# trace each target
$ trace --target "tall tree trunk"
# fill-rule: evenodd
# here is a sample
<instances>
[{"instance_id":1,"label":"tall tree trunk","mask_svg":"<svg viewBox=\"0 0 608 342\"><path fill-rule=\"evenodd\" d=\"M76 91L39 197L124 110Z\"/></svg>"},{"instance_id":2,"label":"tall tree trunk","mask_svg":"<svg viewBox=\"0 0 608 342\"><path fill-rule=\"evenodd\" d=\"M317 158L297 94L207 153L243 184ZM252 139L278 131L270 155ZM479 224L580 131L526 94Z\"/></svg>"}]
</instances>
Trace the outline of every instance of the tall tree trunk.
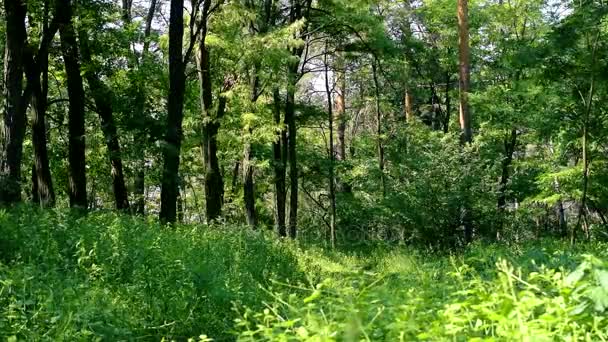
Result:
<instances>
[{"instance_id":1,"label":"tall tree trunk","mask_svg":"<svg viewBox=\"0 0 608 342\"><path fill-rule=\"evenodd\" d=\"M273 156L275 195L275 223L278 235L282 237L287 237L286 220L286 174L287 140L287 132L281 122L281 100L278 88L273 89L274 111L274 122L277 127L275 139L273 143Z\"/></svg>"},{"instance_id":2,"label":"tall tree trunk","mask_svg":"<svg viewBox=\"0 0 608 342\"><path fill-rule=\"evenodd\" d=\"M6 21L6 44L4 62L4 80L5 84L4 91L5 105L3 109L4 113L2 132L2 140L0 144L0 205L12 204L21 200L21 163L26 121L26 102L23 95L23 61L26 45L26 30L25 26L26 6L22 0L3 1Z\"/></svg>"},{"instance_id":3,"label":"tall tree trunk","mask_svg":"<svg viewBox=\"0 0 608 342\"><path fill-rule=\"evenodd\" d=\"M380 94L379 81L378 81L376 60L374 60L372 64L372 68L375 91L375 101L376 123L376 132L378 160L378 164L380 173L382 192L383 196L386 196L386 183L384 171L385 167L384 153L384 149L382 133L382 114L380 104Z\"/></svg>"},{"instance_id":4,"label":"tall tree trunk","mask_svg":"<svg viewBox=\"0 0 608 342\"><path fill-rule=\"evenodd\" d=\"M176 218L176 204L178 188L178 174L179 170L182 133L183 108L185 85L185 63L182 55L184 26L183 25L183 14L184 0L171 0L170 12L169 35L169 78L168 113L166 125L165 142L165 147L163 151L164 160L161 191L161 208L159 217L162 222L169 223L175 222Z\"/></svg>"},{"instance_id":5,"label":"tall tree trunk","mask_svg":"<svg viewBox=\"0 0 608 342\"><path fill-rule=\"evenodd\" d=\"M254 171L252 154L251 141L252 129L248 128L244 138L245 142L244 149L243 169L244 199L247 224L251 227L255 228L257 221L255 206L255 196L254 175Z\"/></svg>"},{"instance_id":6,"label":"tall tree trunk","mask_svg":"<svg viewBox=\"0 0 608 342\"><path fill-rule=\"evenodd\" d=\"M33 112L32 125L32 140L34 152L34 162L33 177L36 181L36 186L35 203L43 207L50 207L54 206L55 200L55 195L52 180L49 162L47 146L46 120L48 83L48 57L47 53L39 54L38 65L34 65L33 60L30 66L33 68L42 68L42 85L40 81L40 73L36 70L28 71L27 81L33 86L32 108Z\"/></svg>"},{"instance_id":7,"label":"tall tree trunk","mask_svg":"<svg viewBox=\"0 0 608 342\"><path fill-rule=\"evenodd\" d=\"M335 249L336 239L336 204L335 187L334 164L335 157L334 146L334 132L332 102L331 89L329 79L329 70L327 54L327 42L326 42L324 59L325 69L325 87L327 99L328 120L329 126L329 155L330 159L329 168L329 175L328 179L329 185L330 213L330 239L331 247Z\"/></svg>"},{"instance_id":8,"label":"tall tree trunk","mask_svg":"<svg viewBox=\"0 0 608 342\"><path fill-rule=\"evenodd\" d=\"M35 59L32 53L27 53L25 57L26 67L26 75L28 83L32 89L32 109L33 113L32 124L32 141L34 153L34 160L32 174L33 189L37 192L31 195L34 203L44 208L54 206L55 202L55 195L49 163L47 146L46 119L48 88L48 48L51 41L55 35L58 29L58 23L54 20L49 26L49 1L44 1L43 31L40 44Z\"/></svg>"},{"instance_id":9,"label":"tall tree trunk","mask_svg":"<svg viewBox=\"0 0 608 342\"><path fill-rule=\"evenodd\" d=\"M346 108L346 104L345 100L346 96L346 71L343 57L339 55L337 63L337 90L335 106L337 124L338 148L336 158L342 162L346 161L347 156L346 151L346 129L347 123ZM351 184L341 179L338 184L338 190L342 193L351 193L352 189Z\"/></svg>"},{"instance_id":10,"label":"tall tree trunk","mask_svg":"<svg viewBox=\"0 0 608 342\"><path fill-rule=\"evenodd\" d=\"M87 209L85 154L85 100L83 84L81 73L78 49L75 32L72 21L72 5L70 0L57 0L57 6L55 15L59 16L60 28L61 47L66 71L69 102L69 116L68 120L69 134L69 182L70 206L74 208Z\"/></svg>"},{"instance_id":11,"label":"tall tree trunk","mask_svg":"<svg viewBox=\"0 0 608 342\"><path fill-rule=\"evenodd\" d=\"M123 167L121 149L113 114L113 107L112 100L114 96L113 92L101 81L96 71L91 69L90 65L92 64L91 55L89 47L89 39L87 33L81 30L79 38L81 54L84 64L88 65L84 74L90 89L100 118L101 126L108 152L111 166L111 174L115 199L115 205L118 210L129 210L128 194L124 179Z\"/></svg>"},{"instance_id":12,"label":"tall tree trunk","mask_svg":"<svg viewBox=\"0 0 608 342\"><path fill-rule=\"evenodd\" d=\"M287 91L285 114L285 122L287 126L288 136L288 155L289 167L290 189L289 218L289 237L295 240L297 233L297 222L298 200L298 179L297 156L296 146L297 146L296 136L297 132L295 121L295 104L296 70L297 66L289 69L289 81Z\"/></svg>"},{"instance_id":13,"label":"tall tree trunk","mask_svg":"<svg viewBox=\"0 0 608 342\"><path fill-rule=\"evenodd\" d=\"M470 84L469 51L468 7L468 0L458 0L457 11L459 34L459 92L460 96L459 113L461 132L461 140L464 145L471 143L472 139L472 135L471 120L469 110L468 95ZM464 229L464 239L466 243L471 242L473 237L473 229L470 208L469 199L465 197L462 209L462 222Z\"/></svg>"},{"instance_id":14,"label":"tall tree trunk","mask_svg":"<svg viewBox=\"0 0 608 342\"><path fill-rule=\"evenodd\" d=\"M133 184L134 188L134 212L139 215L145 215L145 175L146 159L145 146L143 146L135 163L135 175ZM150 41L149 38L151 33L152 23L156 10L157 0L151 0L146 19L146 24L144 30L143 47L139 66L146 63L149 50ZM145 120L146 107L145 84L140 81L136 95L136 100L135 117L141 120ZM134 144L140 144L146 140L146 133L142 127L134 135Z\"/></svg>"},{"instance_id":15,"label":"tall tree trunk","mask_svg":"<svg viewBox=\"0 0 608 342\"><path fill-rule=\"evenodd\" d=\"M451 77L449 71L446 74L445 98L445 104L446 106L444 119L443 126L443 132L447 134L449 130L449 126L451 114L451 100L450 95L451 81L452 83Z\"/></svg>"},{"instance_id":16,"label":"tall tree trunk","mask_svg":"<svg viewBox=\"0 0 608 342\"><path fill-rule=\"evenodd\" d=\"M460 100L459 109L460 123L462 135L462 141L469 144L472 140L472 136L471 119L469 110L468 95L470 87L469 47L468 9L468 0L458 0L458 15L459 37L459 88Z\"/></svg>"},{"instance_id":17,"label":"tall tree trunk","mask_svg":"<svg viewBox=\"0 0 608 342\"><path fill-rule=\"evenodd\" d=\"M220 95L218 105L217 112L213 113L213 105L212 82L210 70L209 50L205 43L207 31L207 23L210 1L205 1L204 7L202 11L203 16L202 19L203 26L200 41L199 56L197 60L199 64L198 69L201 101L201 105L205 119L203 128L202 141L205 166L205 172L206 218L210 222L220 217L222 208L224 192L224 187L223 180L217 156L217 135L219 128L219 121L222 117L224 113L226 104L226 99Z\"/></svg>"}]
</instances>

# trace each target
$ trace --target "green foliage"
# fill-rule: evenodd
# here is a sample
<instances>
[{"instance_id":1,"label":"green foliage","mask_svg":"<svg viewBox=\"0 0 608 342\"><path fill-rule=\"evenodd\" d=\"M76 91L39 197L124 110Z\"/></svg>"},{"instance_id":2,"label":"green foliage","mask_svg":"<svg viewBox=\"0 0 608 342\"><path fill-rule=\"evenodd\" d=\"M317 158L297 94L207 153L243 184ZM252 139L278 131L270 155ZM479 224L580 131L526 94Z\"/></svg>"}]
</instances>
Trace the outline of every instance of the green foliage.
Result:
<instances>
[{"instance_id":1,"label":"green foliage","mask_svg":"<svg viewBox=\"0 0 608 342\"><path fill-rule=\"evenodd\" d=\"M118 340L161 337L180 339L205 333L218 339L227 338L236 314L232 310L234 302L258 308L266 296L259 286L268 286L270 279L298 279L297 260L293 250L263 235L234 227L177 226L171 229L130 217L102 213L79 217L64 211L39 211L23 208L10 212L0 211L0 340L15 336L20 340L89 340L93 339Z\"/></svg>"},{"instance_id":2,"label":"green foliage","mask_svg":"<svg viewBox=\"0 0 608 342\"><path fill-rule=\"evenodd\" d=\"M608 323L605 314L608 297L605 286L608 275L604 245L587 246L603 259L581 254L586 248L566 252L566 246L545 241L540 246L525 246L518 253L496 246L478 246L462 257L440 257L403 251L380 252L366 256L353 257L347 255L317 256L317 262L311 264L325 271L318 282L306 287L297 287L276 282L269 291L275 297L263 311L243 310L237 324L240 330L239 341L371 341L375 340L408 341L416 340L431 341L508 341L519 340L576 341L605 340ZM577 268L572 265L581 262Z\"/></svg>"},{"instance_id":3,"label":"green foliage","mask_svg":"<svg viewBox=\"0 0 608 342\"><path fill-rule=\"evenodd\" d=\"M492 341L525 340L532 336L543 340L585 341L607 339L608 269L606 243L597 243L572 246L549 240L523 245L475 245L462 255L438 254L428 250L375 247L346 252L330 251L268 239L263 233L232 226L215 227L180 225L171 228L129 217L100 213L82 217L63 211L41 211L23 207L0 213L0 338L11 340L157 340L163 338L181 340L199 335L198 340L286 341L429 340L485 340Z\"/></svg>"}]
</instances>

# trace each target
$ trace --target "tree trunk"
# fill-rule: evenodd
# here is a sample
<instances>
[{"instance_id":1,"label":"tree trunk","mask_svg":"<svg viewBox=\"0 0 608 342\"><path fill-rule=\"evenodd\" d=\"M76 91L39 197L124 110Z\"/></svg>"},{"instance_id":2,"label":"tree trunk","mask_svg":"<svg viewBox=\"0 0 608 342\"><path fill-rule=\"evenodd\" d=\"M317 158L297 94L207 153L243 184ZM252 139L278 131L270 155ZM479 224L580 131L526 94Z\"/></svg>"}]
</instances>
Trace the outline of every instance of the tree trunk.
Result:
<instances>
[{"instance_id":1,"label":"tree trunk","mask_svg":"<svg viewBox=\"0 0 608 342\"><path fill-rule=\"evenodd\" d=\"M278 88L275 88L273 92L274 106L274 122L277 127L275 141L273 144L273 154L274 158L273 163L274 168L275 202L275 223L278 235L282 237L287 237L286 220L286 167L287 145L287 133L281 122L281 100Z\"/></svg>"},{"instance_id":2,"label":"tree trunk","mask_svg":"<svg viewBox=\"0 0 608 342\"><path fill-rule=\"evenodd\" d=\"M79 55L75 32L72 21L72 6L70 0L57 0L57 7L55 15L59 16L60 28L61 47L66 71L69 102L69 116L68 120L69 134L69 182L70 206L74 208L85 209L87 208L85 153L86 146L85 141L85 99L79 59Z\"/></svg>"},{"instance_id":3,"label":"tree trunk","mask_svg":"<svg viewBox=\"0 0 608 342\"><path fill-rule=\"evenodd\" d=\"M178 188L178 176L180 160L180 155L182 135L183 108L185 85L185 63L182 55L184 26L183 28L183 14L184 0L171 0L170 12L169 35L169 78L168 113L166 125L165 142L165 147L163 153L164 160L161 191L161 208L159 216L160 220L165 223L174 223L176 220L176 204Z\"/></svg>"},{"instance_id":4,"label":"tree trunk","mask_svg":"<svg viewBox=\"0 0 608 342\"><path fill-rule=\"evenodd\" d=\"M26 12L26 4L20 0L3 1L6 21L6 39L4 77L5 86L3 95L5 99L2 139L0 143L0 205L12 204L21 200L21 163L26 121L26 103L23 96L23 59L25 50L26 34L25 22Z\"/></svg>"},{"instance_id":5,"label":"tree trunk","mask_svg":"<svg viewBox=\"0 0 608 342\"><path fill-rule=\"evenodd\" d=\"M48 48L59 27L56 20L49 27L49 3L45 0L44 5L43 32L40 45L35 58L32 53L27 53L25 57L26 67L26 78L32 89L32 109L33 113L32 124L32 141L34 153L34 160L32 174L33 191L32 198L34 203L44 208L54 206L55 202L55 195L48 158L46 124L46 117L48 90Z\"/></svg>"},{"instance_id":6,"label":"tree trunk","mask_svg":"<svg viewBox=\"0 0 608 342\"><path fill-rule=\"evenodd\" d=\"M459 107L460 123L462 135L462 141L469 144L472 140L472 133L470 113L469 110L468 95L470 87L469 49L468 7L468 0L458 0L458 15L459 37L459 85L460 103Z\"/></svg>"},{"instance_id":7,"label":"tree trunk","mask_svg":"<svg viewBox=\"0 0 608 342\"><path fill-rule=\"evenodd\" d=\"M338 150L336 156L338 160L343 162L346 161L347 156L346 151L346 131L347 121L345 97L346 99L346 72L343 57L339 55L337 65L337 87L338 87L336 96L335 107L337 124L338 144ZM338 183L338 190L342 193L352 193L352 187L347 181L341 180Z\"/></svg>"},{"instance_id":8,"label":"tree trunk","mask_svg":"<svg viewBox=\"0 0 608 342\"><path fill-rule=\"evenodd\" d=\"M289 69L289 83L287 89L287 93L285 115L285 122L287 126L288 134L288 156L289 166L290 188L289 219L289 237L295 240L297 233L297 222L298 200L298 179L297 156L296 145L297 147L296 137L297 131L295 121L295 98L296 76L295 74L297 66Z\"/></svg>"},{"instance_id":9,"label":"tree trunk","mask_svg":"<svg viewBox=\"0 0 608 342\"><path fill-rule=\"evenodd\" d=\"M209 50L205 43L207 32L207 24L210 2L206 0L202 12L202 19L203 26L200 41L199 56L197 60L199 64L198 68L201 102L201 107L203 111L204 121L202 140L205 168L206 219L210 222L220 217L223 203L224 189L223 180L217 156L217 135L219 128L219 121L222 117L224 113L226 104L226 99L220 95L218 105L217 112L213 113L213 105L212 82L210 69Z\"/></svg>"},{"instance_id":10,"label":"tree trunk","mask_svg":"<svg viewBox=\"0 0 608 342\"><path fill-rule=\"evenodd\" d=\"M80 39L81 55L84 63L88 66L84 74L92 94L100 120L101 126L109 156L111 167L111 174L115 199L115 205L117 210L129 210L128 194L124 179L123 167L121 149L113 114L113 107L112 100L114 96L112 92L100 79L96 71L91 69L90 65L92 64L89 46L89 39L87 34L83 29L80 33Z\"/></svg>"},{"instance_id":11,"label":"tree trunk","mask_svg":"<svg viewBox=\"0 0 608 342\"><path fill-rule=\"evenodd\" d=\"M449 90L450 92L451 84L452 79L451 81L450 73L446 71L446 76L445 97L445 104L446 106L444 119L443 126L443 131L446 135L447 134L449 130L449 126L451 113L451 100Z\"/></svg>"},{"instance_id":12,"label":"tree trunk","mask_svg":"<svg viewBox=\"0 0 608 342\"><path fill-rule=\"evenodd\" d=\"M36 193L34 197L35 203L44 208L54 206L55 202L55 195L52 180L48 156L46 126L47 95L48 89L48 57L47 53L39 53L37 66L32 59L30 66L36 70L27 71L27 78L33 89L32 106L33 113L32 124L32 141L34 152L34 162L33 177L36 181ZM41 85L39 69L42 70L42 83Z\"/></svg>"},{"instance_id":13,"label":"tree trunk","mask_svg":"<svg viewBox=\"0 0 608 342\"><path fill-rule=\"evenodd\" d=\"M244 198L246 217L247 224L251 227L255 228L256 224L255 197L255 190L253 176L254 170L253 165L251 145L250 139L251 139L252 130L250 127L244 137L245 142L243 166L244 178Z\"/></svg>"},{"instance_id":14,"label":"tree trunk","mask_svg":"<svg viewBox=\"0 0 608 342\"><path fill-rule=\"evenodd\" d=\"M336 239L336 202L335 189L334 162L335 158L334 147L333 119L332 100L329 78L329 70L327 54L327 43L326 41L324 62L325 66L325 87L327 99L328 120L329 128L329 155L330 159L329 168L329 175L328 179L329 187L330 211L330 239L331 247L335 249Z\"/></svg>"},{"instance_id":15,"label":"tree trunk","mask_svg":"<svg viewBox=\"0 0 608 342\"><path fill-rule=\"evenodd\" d=\"M461 140L465 145L471 143L472 139L472 135L471 120L469 110L468 95L470 84L469 53L468 7L468 0L458 0L458 4L457 12L459 32L459 92L460 96L459 113L461 132ZM469 200L468 198L465 198L462 208L462 222L464 229L464 237L465 243L471 242L473 237L473 231Z\"/></svg>"},{"instance_id":16,"label":"tree trunk","mask_svg":"<svg viewBox=\"0 0 608 342\"><path fill-rule=\"evenodd\" d=\"M145 146L142 146L141 150L135 164L134 193L134 212L139 215L145 215L145 168L146 164L145 155ZM150 42L149 38L153 19L156 8L157 0L151 0L146 19L146 23L144 31L144 37L143 47L140 64L146 63L146 59L148 54ZM146 103L145 90L145 86L142 81L138 87L136 98L136 102L135 117L143 121L145 119L145 109ZM140 144L146 140L145 130L140 128L134 135L135 138L134 145Z\"/></svg>"},{"instance_id":17,"label":"tree trunk","mask_svg":"<svg viewBox=\"0 0 608 342\"><path fill-rule=\"evenodd\" d=\"M386 184L384 171L385 167L384 153L384 149L382 133L382 114L380 104L380 92L379 83L377 75L377 69L376 60L374 60L372 64L372 68L375 91L375 100L376 122L376 135L377 143L378 163L383 197L387 196L386 195Z\"/></svg>"}]
</instances>

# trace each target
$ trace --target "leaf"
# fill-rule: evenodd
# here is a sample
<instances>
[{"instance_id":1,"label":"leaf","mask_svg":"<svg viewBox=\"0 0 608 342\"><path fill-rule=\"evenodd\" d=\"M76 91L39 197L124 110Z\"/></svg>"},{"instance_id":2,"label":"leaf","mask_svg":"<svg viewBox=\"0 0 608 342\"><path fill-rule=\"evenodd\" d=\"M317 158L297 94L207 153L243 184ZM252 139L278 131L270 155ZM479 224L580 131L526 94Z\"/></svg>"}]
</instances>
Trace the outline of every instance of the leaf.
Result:
<instances>
[{"instance_id":1,"label":"leaf","mask_svg":"<svg viewBox=\"0 0 608 342\"><path fill-rule=\"evenodd\" d=\"M315 290L311 295L303 300L304 303L309 303L317 299L321 296L321 291L317 290Z\"/></svg>"}]
</instances>

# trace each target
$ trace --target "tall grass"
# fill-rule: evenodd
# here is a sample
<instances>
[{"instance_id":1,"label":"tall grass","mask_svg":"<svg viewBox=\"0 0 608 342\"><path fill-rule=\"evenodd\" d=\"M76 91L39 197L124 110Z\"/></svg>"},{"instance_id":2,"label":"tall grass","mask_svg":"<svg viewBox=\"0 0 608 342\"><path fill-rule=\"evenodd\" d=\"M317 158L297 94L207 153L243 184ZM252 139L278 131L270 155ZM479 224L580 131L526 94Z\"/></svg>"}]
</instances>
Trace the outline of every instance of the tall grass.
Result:
<instances>
[{"instance_id":1,"label":"tall grass","mask_svg":"<svg viewBox=\"0 0 608 342\"><path fill-rule=\"evenodd\" d=\"M334 251L277 240L270 232L254 232L242 226L188 226L164 227L152 221L106 213L94 213L81 217L62 210L44 211L24 207L0 212L0 340L36 341L41 340L181 340L201 336L217 340L272 341L455 341L476 340L499 341L600 341L608 339L608 245L598 242L572 247L560 241L540 241L526 245L473 245L463 254L433 254L408 247Z\"/></svg>"}]
</instances>

